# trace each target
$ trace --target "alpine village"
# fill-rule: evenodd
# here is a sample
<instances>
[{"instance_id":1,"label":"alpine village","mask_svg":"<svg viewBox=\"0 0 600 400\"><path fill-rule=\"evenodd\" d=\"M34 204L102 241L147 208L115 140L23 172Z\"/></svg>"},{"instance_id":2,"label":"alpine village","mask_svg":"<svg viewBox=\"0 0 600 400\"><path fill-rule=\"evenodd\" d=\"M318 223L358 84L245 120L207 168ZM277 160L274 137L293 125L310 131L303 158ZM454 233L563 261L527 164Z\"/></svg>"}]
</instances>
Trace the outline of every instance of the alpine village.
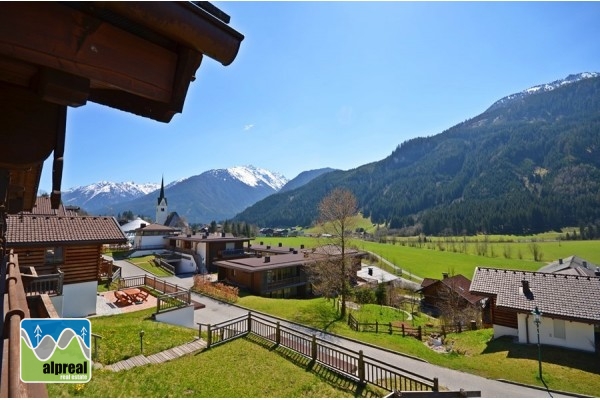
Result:
<instances>
[{"instance_id":1,"label":"alpine village","mask_svg":"<svg viewBox=\"0 0 600 400\"><path fill-rule=\"evenodd\" d=\"M327 167L306 171L291 179L255 166L223 167L165 185L168 166L158 184L100 182L84 187L61 189L67 109L93 102L165 124L183 108L189 84L204 71L199 62L204 55L226 66L234 61L244 36L229 25L229 16L208 2L42 2L2 3L0 15L0 90L3 145L0 149L2 339L0 397L305 397L600 397L600 73L580 72L500 98L484 112L435 135L403 141L385 158L347 171ZM59 364L53 354L67 345L64 334L44 352L39 338L24 328L27 321L63 320L91 322L91 331L74 332L84 356L79 364ZM92 40L113 42L113 55L100 60L74 48ZM39 191L42 166L52 153L52 192ZM161 57L178 59L175 67L154 61ZM45 375L33 374L39 361Z\"/></svg>"}]
</instances>

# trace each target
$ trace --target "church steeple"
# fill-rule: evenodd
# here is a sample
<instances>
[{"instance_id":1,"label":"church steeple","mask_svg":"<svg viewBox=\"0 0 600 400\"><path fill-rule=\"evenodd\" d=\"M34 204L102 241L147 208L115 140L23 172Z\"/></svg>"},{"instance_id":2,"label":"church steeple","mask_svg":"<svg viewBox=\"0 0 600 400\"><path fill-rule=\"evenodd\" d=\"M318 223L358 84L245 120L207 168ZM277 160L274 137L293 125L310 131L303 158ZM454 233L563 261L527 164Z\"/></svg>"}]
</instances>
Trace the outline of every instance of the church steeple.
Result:
<instances>
[{"instance_id":1,"label":"church steeple","mask_svg":"<svg viewBox=\"0 0 600 400\"><path fill-rule=\"evenodd\" d=\"M164 176L161 179L161 183L160 196L159 194L156 210L156 215L155 222L162 225L166 222L168 215L167 204L167 200L164 194Z\"/></svg>"},{"instance_id":2,"label":"church steeple","mask_svg":"<svg viewBox=\"0 0 600 400\"><path fill-rule=\"evenodd\" d=\"M161 187L157 205L158 204L159 206L164 198L164 202L166 206L167 204L167 200L164 195L164 175L161 179Z\"/></svg>"}]
</instances>

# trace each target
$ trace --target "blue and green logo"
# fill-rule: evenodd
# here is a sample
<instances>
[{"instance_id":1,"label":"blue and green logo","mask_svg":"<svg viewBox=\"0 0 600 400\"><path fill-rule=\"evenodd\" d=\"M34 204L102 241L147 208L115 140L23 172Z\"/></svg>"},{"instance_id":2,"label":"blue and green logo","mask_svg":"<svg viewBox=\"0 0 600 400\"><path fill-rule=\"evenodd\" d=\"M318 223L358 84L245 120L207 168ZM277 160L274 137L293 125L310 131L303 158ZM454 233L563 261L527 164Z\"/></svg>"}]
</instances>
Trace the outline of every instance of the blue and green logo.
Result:
<instances>
[{"instance_id":1,"label":"blue and green logo","mask_svg":"<svg viewBox=\"0 0 600 400\"><path fill-rule=\"evenodd\" d=\"M88 319L80 318L48 318L44 319L32 318L22 320L20 325L21 337L20 345L21 351L21 381L29 383L85 383L91 380L91 324Z\"/></svg>"}]
</instances>

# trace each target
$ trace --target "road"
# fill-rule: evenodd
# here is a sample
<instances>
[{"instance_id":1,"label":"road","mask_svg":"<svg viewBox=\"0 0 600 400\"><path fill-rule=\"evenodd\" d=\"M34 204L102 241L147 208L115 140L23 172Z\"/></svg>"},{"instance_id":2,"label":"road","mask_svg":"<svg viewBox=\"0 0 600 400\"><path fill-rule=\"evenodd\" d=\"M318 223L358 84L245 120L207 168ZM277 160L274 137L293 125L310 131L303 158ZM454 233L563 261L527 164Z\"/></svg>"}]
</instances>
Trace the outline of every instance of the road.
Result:
<instances>
[{"instance_id":1,"label":"road","mask_svg":"<svg viewBox=\"0 0 600 400\"><path fill-rule=\"evenodd\" d=\"M453 391L463 389L467 391L481 391L482 397L489 398L521 398L578 397L511 383L483 378L479 376L458 371L438 366L361 342L344 338L284 320L279 319L260 313L252 311L264 318L274 322L279 320L282 326L286 326L310 334L314 334L319 338L358 352L361 350L368 356L413 372L420 375L431 377L437 377L440 385ZM197 328L198 323L215 325L248 314L249 310L244 308L215 300L211 298L192 293L192 299L205 305L205 307L194 311L194 320L190 327ZM116 260L114 263L122 268L122 276L129 276L142 275L147 273L129 262ZM193 283L193 277L189 276L184 277L170 276L162 279L182 287L190 288Z\"/></svg>"}]
</instances>

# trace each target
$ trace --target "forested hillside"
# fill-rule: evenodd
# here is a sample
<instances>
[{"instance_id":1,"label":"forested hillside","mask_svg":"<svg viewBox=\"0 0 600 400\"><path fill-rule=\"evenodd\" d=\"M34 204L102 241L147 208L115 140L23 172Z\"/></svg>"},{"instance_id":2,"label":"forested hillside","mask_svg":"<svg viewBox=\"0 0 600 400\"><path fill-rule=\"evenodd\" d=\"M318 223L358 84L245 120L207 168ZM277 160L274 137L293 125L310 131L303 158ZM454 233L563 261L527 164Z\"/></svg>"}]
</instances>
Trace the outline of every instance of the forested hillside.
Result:
<instances>
[{"instance_id":1,"label":"forested hillside","mask_svg":"<svg viewBox=\"0 0 600 400\"><path fill-rule=\"evenodd\" d=\"M432 137L412 139L401 144L386 159L347 171L336 171L326 174L295 190L270 196L239 214L236 218L262 226L310 225L317 217L317 203L334 187L347 187L356 195L361 211L375 223L386 223L390 229L403 229L411 233L439 234L506 233L533 233L568 226L589 226L592 231L600 220L600 77L594 77L559 86L550 91L504 99L480 115Z\"/></svg>"}]
</instances>

